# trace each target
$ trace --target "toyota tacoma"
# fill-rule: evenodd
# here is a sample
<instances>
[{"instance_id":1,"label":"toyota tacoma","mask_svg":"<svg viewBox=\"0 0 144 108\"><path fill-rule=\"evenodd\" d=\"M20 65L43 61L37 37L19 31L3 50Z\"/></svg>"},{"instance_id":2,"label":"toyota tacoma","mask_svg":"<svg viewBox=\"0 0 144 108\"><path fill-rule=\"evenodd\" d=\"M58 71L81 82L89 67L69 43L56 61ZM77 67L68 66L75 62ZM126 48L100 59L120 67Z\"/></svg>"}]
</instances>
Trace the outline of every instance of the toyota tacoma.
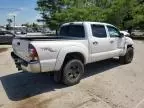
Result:
<instances>
[{"instance_id":1,"label":"toyota tacoma","mask_svg":"<svg viewBox=\"0 0 144 108\"><path fill-rule=\"evenodd\" d=\"M84 67L86 64L99 61L115 57L119 57L120 62L124 64L126 64L131 63L133 58L134 52L134 43L131 38L124 36L124 34L120 33L119 29L112 25L107 23L95 22L72 22L70 23L66 23L61 26L57 35L58 36L50 36L32 37L28 36L24 37L16 37L14 38L12 43L13 51L11 54L15 62L16 66L19 70L21 70L34 73L45 72L54 72L54 77L55 81L60 82L60 81L67 85L73 85L79 83L84 73Z\"/></svg>"}]
</instances>

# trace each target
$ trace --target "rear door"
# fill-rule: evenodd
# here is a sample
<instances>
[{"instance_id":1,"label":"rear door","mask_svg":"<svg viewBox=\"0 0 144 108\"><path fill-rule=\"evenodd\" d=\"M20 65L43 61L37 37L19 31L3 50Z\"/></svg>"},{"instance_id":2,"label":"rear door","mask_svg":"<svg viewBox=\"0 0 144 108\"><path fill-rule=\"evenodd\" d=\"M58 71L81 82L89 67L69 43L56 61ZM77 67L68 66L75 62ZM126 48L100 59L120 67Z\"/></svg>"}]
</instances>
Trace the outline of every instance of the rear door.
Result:
<instances>
[{"instance_id":1,"label":"rear door","mask_svg":"<svg viewBox=\"0 0 144 108\"><path fill-rule=\"evenodd\" d=\"M92 36L90 40L91 52L91 60L92 62L102 60L108 58L109 58L109 51L111 51L111 46L109 41L109 37L107 36L106 29L104 25L100 25L92 24L91 26L92 32Z\"/></svg>"}]
</instances>

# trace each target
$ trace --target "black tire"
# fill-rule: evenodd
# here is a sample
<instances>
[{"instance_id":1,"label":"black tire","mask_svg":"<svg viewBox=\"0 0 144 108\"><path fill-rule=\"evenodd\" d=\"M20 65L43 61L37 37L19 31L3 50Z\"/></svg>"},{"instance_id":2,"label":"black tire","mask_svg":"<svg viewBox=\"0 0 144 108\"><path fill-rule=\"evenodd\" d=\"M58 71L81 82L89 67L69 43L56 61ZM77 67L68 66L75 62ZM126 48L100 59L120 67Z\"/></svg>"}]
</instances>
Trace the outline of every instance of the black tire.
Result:
<instances>
[{"instance_id":1,"label":"black tire","mask_svg":"<svg viewBox=\"0 0 144 108\"><path fill-rule=\"evenodd\" d=\"M84 65L80 60L76 59L74 59L67 61L67 63L63 66L62 73L63 71L62 76L62 80L65 85L71 86L76 84L79 83L84 72Z\"/></svg>"},{"instance_id":2,"label":"black tire","mask_svg":"<svg viewBox=\"0 0 144 108\"><path fill-rule=\"evenodd\" d=\"M132 62L134 54L134 51L132 47L128 47L127 50L126 54L124 56L120 56L119 59L121 64L127 64Z\"/></svg>"}]
</instances>

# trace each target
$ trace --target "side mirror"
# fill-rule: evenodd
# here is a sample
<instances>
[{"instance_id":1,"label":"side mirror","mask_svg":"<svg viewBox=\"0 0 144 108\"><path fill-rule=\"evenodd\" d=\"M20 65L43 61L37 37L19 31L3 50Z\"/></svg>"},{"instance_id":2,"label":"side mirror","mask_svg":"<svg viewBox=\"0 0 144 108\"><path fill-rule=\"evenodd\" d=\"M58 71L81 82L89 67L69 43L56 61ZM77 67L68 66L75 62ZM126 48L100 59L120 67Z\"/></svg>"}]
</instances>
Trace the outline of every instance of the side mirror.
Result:
<instances>
[{"instance_id":1,"label":"side mirror","mask_svg":"<svg viewBox=\"0 0 144 108\"><path fill-rule=\"evenodd\" d=\"M122 33L121 32L119 37L121 38L124 37L124 34Z\"/></svg>"}]
</instances>

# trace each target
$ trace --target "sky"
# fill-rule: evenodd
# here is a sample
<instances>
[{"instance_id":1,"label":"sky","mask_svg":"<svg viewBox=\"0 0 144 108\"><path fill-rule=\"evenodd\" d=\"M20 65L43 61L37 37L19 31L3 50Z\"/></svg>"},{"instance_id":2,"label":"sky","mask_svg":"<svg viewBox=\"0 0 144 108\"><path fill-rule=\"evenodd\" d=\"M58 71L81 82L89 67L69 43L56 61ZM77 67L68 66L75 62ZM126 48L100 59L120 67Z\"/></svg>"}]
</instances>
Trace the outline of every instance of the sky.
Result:
<instances>
[{"instance_id":1,"label":"sky","mask_svg":"<svg viewBox=\"0 0 144 108\"><path fill-rule=\"evenodd\" d=\"M20 25L26 23L32 23L37 21L35 20L40 18L40 15L35 9L37 5L36 4L37 0L0 0L0 25L6 25L7 23L6 19L11 18L13 18L14 14L16 17L16 25Z\"/></svg>"}]
</instances>

